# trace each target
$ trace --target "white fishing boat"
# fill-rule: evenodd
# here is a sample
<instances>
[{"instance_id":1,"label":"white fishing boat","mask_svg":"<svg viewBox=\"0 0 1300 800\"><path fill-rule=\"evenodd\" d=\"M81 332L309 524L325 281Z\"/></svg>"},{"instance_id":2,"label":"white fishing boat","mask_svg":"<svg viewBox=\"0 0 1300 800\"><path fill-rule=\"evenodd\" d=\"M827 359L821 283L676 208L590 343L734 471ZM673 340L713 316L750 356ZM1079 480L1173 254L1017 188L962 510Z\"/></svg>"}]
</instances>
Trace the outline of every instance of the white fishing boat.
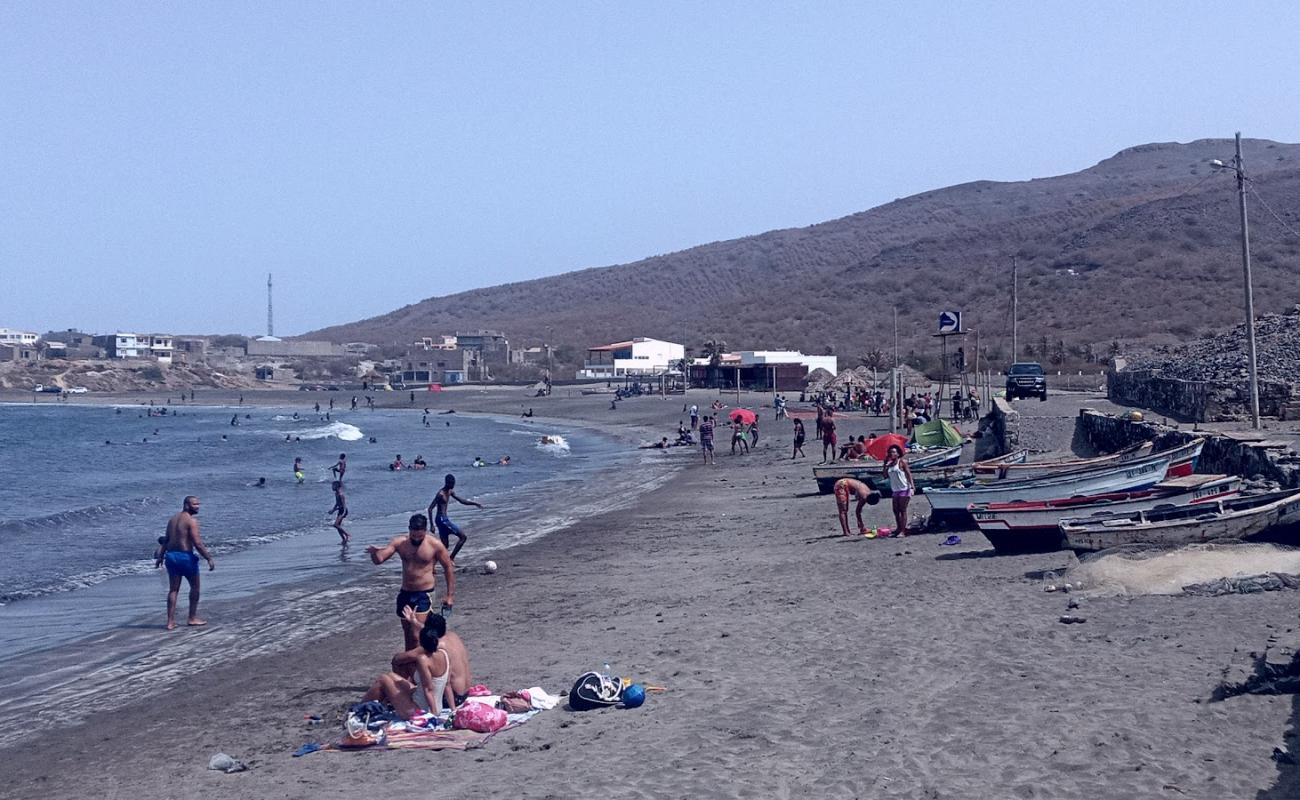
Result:
<instances>
[{"instance_id":1,"label":"white fishing boat","mask_svg":"<svg viewBox=\"0 0 1300 800\"><path fill-rule=\"evenodd\" d=\"M814 477L822 494L832 493L835 482L842 478L853 478L862 481L888 497L888 481L883 478L883 462L871 459L856 461L846 461L813 467ZM934 486L945 486L974 479L973 464L917 468L914 461L909 457L914 482L919 490ZM987 463L1024 461L1028 455L1028 450L1019 450L1000 457L977 463Z\"/></svg>"},{"instance_id":2,"label":"white fishing boat","mask_svg":"<svg viewBox=\"0 0 1300 800\"><path fill-rule=\"evenodd\" d=\"M1153 450L1153 442L1146 441L1113 453L1090 458L1047 461L1028 461L1022 464L980 465L975 469L976 475L983 479L992 478L1014 480L1022 480L1069 471L1075 471L1130 461L1150 455Z\"/></svg>"},{"instance_id":3,"label":"white fishing boat","mask_svg":"<svg viewBox=\"0 0 1300 800\"><path fill-rule=\"evenodd\" d=\"M1241 492L1242 481L1238 476L1218 475L1193 475L1168 479L1148 489L1041 501L1021 501L972 504L968 510L983 534L999 552L1027 552L1055 550L1064 546L1059 527L1062 518L1084 518L1099 514L1128 513L1151 509L1201 503L1233 497Z\"/></svg>"},{"instance_id":4,"label":"white fishing boat","mask_svg":"<svg viewBox=\"0 0 1300 800\"><path fill-rule=\"evenodd\" d=\"M1064 519L1058 525L1068 548L1078 551L1095 551L1128 544L1144 544L1175 547L1189 544L1249 538L1277 528L1300 524L1300 491L1290 490L1167 508L1160 508L1125 514L1099 515L1084 519Z\"/></svg>"},{"instance_id":5,"label":"white fishing boat","mask_svg":"<svg viewBox=\"0 0 1300 800\"><path fill-rule=\"evenodd\" d=\"M972 504L983 503L1048 500L1138 490L1152 486L1164 480L1170 464L1169 455L1159 455L1128 463L1016 482L1005 481L966 487L934 488L924 490L924 495L929 500L934 518L953 517L968 517L968 509Z\"/></svg>"}]
</instances>

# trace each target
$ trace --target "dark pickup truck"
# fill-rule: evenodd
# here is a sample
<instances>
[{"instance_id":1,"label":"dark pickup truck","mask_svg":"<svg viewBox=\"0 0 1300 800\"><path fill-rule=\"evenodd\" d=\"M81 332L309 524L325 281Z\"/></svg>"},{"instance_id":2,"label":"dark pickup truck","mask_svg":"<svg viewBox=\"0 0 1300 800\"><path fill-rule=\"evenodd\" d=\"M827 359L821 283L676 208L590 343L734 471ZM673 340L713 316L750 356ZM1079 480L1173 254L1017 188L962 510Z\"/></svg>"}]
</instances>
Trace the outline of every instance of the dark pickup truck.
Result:
<instances>
[{"instance_id":1,"label":"dark pickup truck","mask_svg":"<svg viewBox=\"0 0 1300 800\"><path fill-rule=\"evenodd\" d=\"M1034 362L1022 362L1013 364L1008 371L1006 379L1005 395L1007 400L1013 400L1019 397L1038 397L1040 401L1045 401L1047 396L1047 385L1045 373L1041 365Z\"/></svg>"}]
</instances>

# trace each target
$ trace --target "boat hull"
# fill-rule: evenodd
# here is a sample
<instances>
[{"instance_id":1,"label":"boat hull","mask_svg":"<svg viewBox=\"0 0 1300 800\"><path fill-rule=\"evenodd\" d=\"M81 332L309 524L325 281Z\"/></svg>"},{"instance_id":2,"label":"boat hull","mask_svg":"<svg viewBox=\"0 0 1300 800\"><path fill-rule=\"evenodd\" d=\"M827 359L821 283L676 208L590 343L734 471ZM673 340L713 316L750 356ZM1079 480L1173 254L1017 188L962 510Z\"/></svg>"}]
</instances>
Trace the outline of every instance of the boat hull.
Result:
<instances>
[{"instance_id":1,"label":"boat hull","mask_svg":"<svg viewBox=\"0 0 1300 800\"><path fill-rule=\"evenodd\" d=\"M836 481L842 478L852 478L860 480L885 496L890 496L888 481L882 474L883 464L877 460L839 463L812 467L820 493L830 495ZM973 465L940 466L921 468L912 465L912 475L917 488L921 490L934 487L947 486L951 484L974 479ZM1022 450L998 458L1014 460L1027 458L1027 451Z\"/></svg>"},{"instance_id":2,"label":"boat hull","mask_svg":"<svg viewBox=\"0 0 1300 800\"><path fill-rule=\"evenodd\" d=\"M1300 492L1286 491L1199 504L1088 519L1067 519L1060 522L1060 530L1067 546L1077 552L1091 552L1130 544L1175 547L1191 544L1251 538L1284 527L1294 527L1300 523Z\"/></svg>"},{"instance_id":3,"label":"boat hull","mask_svg":"<svg viewBox=\"0 0 1300 800\"><path fill-rule=\"evenodd\" d=\"M1101 514L1128 513L1158 508L1209 502L1239 495L1241 488L1241 478L1219 475L1167 481L1147 490L1114 493L1062 500L1018 503L996 503L975 505L968 509L977 526L998 552L1045 552L1066 547L1058 524L1065 518L1085 518Z\"/></svg>"}]
</instances>

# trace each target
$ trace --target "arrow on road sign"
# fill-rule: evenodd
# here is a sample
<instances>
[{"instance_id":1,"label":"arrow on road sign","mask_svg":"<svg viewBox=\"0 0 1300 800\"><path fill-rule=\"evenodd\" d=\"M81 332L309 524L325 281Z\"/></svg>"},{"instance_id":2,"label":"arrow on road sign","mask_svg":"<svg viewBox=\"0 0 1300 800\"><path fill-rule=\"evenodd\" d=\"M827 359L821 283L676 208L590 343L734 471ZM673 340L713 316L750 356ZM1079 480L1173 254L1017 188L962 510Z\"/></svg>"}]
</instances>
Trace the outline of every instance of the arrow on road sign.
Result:
<instances>
[{"instance_id":1,"label":"arrow on road sign","mask_svg":"<svg viewBox=\"0 0 1300 800\"><path fill-rule=\"evenodd\" d=\"M942 311L939 316L939 334L952 333L957 333L961 331L961 311Z\"/></svg>"}]
</instances>

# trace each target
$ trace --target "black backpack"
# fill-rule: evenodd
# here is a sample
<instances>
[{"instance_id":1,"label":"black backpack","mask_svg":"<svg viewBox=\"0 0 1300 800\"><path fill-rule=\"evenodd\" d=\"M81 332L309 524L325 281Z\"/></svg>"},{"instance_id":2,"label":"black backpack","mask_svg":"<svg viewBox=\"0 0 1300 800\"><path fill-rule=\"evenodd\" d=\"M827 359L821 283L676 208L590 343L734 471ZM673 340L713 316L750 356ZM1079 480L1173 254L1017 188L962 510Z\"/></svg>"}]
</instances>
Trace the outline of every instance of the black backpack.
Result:
<instances>
[{"instance_id":1,"label":"black backpack","mask_svg":"<svg viewBox=\"0 0 1300 800\"><path fill-rule=\"evenodd\" d=\"M608 678L594 671L585 673L576 680L568 695L569 707L576 711L581 711L614 706L620 701L623 685L622 678Z\"/></svg>"}]
</instances>

